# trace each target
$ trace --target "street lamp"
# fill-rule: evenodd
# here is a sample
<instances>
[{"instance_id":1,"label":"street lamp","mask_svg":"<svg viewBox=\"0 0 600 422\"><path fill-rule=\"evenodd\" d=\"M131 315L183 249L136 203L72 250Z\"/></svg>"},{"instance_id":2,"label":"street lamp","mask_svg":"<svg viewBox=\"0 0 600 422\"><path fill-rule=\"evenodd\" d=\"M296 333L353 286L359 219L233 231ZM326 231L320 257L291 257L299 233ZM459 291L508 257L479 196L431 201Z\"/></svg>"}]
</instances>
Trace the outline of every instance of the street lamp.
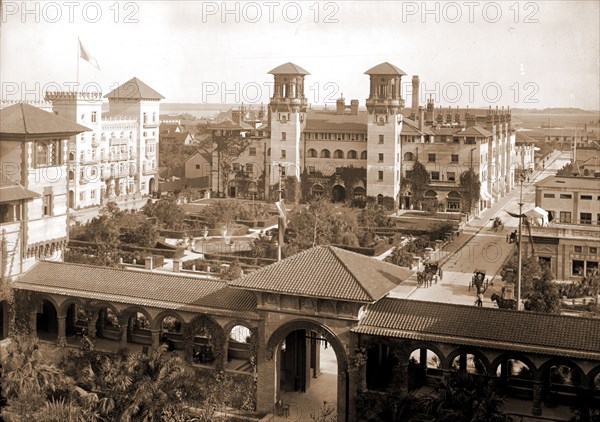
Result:
<instances>
[{"instance_id":1,"label":"street lamp","mask_svg":"<svg viewBox=\"0 0 600 422\"><path fill-rule=\"evenodd\" d=\"M521 294L522 272L522 217L523 197L523 184L525 177L524 173L520 173L520 196L519 209L518 238L518 242L517 246L518 250L518 257L517 280L516 294L517 298L517 310L522 310L521 303Z\"/></svg>"}]
</instances>

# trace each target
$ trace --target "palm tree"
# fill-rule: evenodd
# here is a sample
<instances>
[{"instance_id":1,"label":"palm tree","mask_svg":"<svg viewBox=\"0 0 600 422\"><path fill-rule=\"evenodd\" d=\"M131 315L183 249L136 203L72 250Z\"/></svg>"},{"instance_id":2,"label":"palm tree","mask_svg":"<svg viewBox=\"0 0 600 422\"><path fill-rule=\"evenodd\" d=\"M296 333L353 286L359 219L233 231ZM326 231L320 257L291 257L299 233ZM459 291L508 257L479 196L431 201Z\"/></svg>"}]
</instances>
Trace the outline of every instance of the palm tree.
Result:
<instances>
[{"instance_id":1,"label":"palm tree","mask_svg":"<svg viewBox=\"0 0 600 422\"><path fill-rule=\"evenodd\" d=\"M413 412L409 420L413 422L498 422L512 421L510 417L502 412L503 399L498 396L492 380L460 371L453 372L439 380L434 380L432 384L433 391L428 395L415 400L412 406Z\"/></svg>"}]
</instances>

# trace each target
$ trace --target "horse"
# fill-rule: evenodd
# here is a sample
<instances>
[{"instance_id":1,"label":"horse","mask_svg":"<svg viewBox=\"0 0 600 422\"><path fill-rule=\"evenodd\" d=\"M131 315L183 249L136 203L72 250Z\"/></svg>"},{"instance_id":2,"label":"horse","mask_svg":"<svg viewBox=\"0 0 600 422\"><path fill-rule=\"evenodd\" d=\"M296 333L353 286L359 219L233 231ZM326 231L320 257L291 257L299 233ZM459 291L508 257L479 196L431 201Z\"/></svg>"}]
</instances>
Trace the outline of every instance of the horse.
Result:
<instances>
[{"instance_id":1,"label":"horse","mask_svg":"<svg viewBox=\"0 0 600 422\"><path fill-rule=\"evenodd\" d=\"M512 299L504 299L500 296L495 293L491 296L491 300L496 302L498 308L503 309L510 309L515 310L516 308L516 300Z\"/></svg>"}]
</instances>

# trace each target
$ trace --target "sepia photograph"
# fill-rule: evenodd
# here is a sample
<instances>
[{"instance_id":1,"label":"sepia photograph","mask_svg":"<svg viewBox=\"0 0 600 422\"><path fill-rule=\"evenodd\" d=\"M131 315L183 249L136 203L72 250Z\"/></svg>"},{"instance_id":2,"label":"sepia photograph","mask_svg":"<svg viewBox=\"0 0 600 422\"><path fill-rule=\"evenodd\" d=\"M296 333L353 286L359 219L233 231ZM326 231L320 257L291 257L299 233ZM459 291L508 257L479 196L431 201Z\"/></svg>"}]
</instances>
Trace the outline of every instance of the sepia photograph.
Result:
<instances>
[{"instance_id":1,"label":"sepia photograph","mask_svg":"<svg viewBox=\"0 0 600 422\"><path fill-rule=\"evenodd\" d=\"M125 421L204 422L600 422L600 0L515 0L337 0L211 1L191 0L0 0L0 421L81 422Z\"/></svg>"}]
</instances>

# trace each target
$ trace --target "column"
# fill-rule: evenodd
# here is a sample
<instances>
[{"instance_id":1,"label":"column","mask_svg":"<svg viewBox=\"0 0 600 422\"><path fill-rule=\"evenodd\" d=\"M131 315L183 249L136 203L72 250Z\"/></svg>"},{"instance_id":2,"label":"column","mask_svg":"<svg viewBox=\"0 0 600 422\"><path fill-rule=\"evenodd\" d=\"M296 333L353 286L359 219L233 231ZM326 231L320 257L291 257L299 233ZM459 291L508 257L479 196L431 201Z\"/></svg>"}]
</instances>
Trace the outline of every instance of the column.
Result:
<instances>
[{"instance_id":1,"label":"column","mask_svg":"<svg viewBox=\"0 0 600 422\"><path fill-rule=\"evenodd\" d=\"M156 329L157 330L151 330L152 343L152 347L155 351L156 350L160 347L160 330Z\"/></svg>"},{"instance_id":2,"label":"column","mask_svg":"<svg viewBox=\"0 0 600 422\"><path fill-rule=\"evenodd\" d=\"M122 348L126 347L127 343L128 332L128 328L127 323L121 323L121 327L120 325L121 330L120 335L121 335L120 340L120 345Z\"/></svg>"},{"instance_id":3,"label":"column","mask_svg":"<svg viewBox=\"0 0 600 422\"><path fill-rule=\"evenodd\" d=\"M578 397L579 401L580 411L580 422L590 422L590 405L592 401L592 389L584 387L579 387Z\"/></svg>"},{"instance_id":4,"label":"column","mask_svg":"<svg viewBox=\"0 0 600 422\"><path fill-rule=\"evenodd\" d=\"M31 311L29 326L30 324L30 330L32 338L37 336L37 310L36 310Z\"/></svg>"},{"instance_id":5,"label":"column","mask_svg":"<svg viewBox=\"0 0 600 422\"><path fill-rule=\"evenodd\" d=\"M60 344L66 343L66 315L58 315L57 318L58 328L57 339L57 343Z\"/></svg>"},{"instance_id":6,"label":"column","mask_svg":"<svg viewBox=\"0 0 600 422\"><path fill-rule=\"evenodd\" d=\"M90 339L96 338L96 325L98 318L98 313L94 313L88 322L87 333L88 337L92 338Z\"/></svg>"},{"instance_id":7,"label":"column","mask_svg":"<svg viewBox=\"0 0 600 422\"><path fill-rule=\"evenodd\" d=\"M542 385L541 381L534 381L533 386L533 395L532 414L535 416L542 416Z\"/></svg>"}]
</instances>

